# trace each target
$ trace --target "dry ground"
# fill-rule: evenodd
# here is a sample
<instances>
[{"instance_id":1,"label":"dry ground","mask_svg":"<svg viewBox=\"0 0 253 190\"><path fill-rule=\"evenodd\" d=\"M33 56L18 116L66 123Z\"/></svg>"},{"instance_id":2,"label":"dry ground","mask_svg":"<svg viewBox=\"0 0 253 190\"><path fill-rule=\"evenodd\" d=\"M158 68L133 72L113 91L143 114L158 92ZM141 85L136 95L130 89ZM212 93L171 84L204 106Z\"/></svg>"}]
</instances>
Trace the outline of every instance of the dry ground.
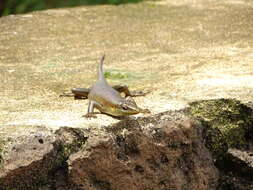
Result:
<instances>
[{"instance_id":1,"label":"dry ground","mask_svg":"<svg viewBox=\"0 0 253 190\"><path fill-rule=\"evenodd\" d=\"M2 133L9 130L9 126L45 125L53 129L63 126L85 127L89 124L104 124L118 121L107 116L99 115L98 119L87 120L81 117L87 110L87 101L75 101L71 98L58 98L59 94L73 87L88 87L95 81L97 64L102 54L106 54L105 70L111 74L109 81L112 84L122 83L127 84L133 89L153 91L148 96L135 99L142 108L149 108L154 114L170 109L179 109L185 106L189 101L222 97L229 98L236 98L245 102L253 100L253 1L247 0L222 0L218 1L182 0L175 3L171 1L153 1L115 6L92 6L67 9L57 9L0 18L0 124ZM20 127L20 133L24 128Z\"/></svg>"}]
</instances>

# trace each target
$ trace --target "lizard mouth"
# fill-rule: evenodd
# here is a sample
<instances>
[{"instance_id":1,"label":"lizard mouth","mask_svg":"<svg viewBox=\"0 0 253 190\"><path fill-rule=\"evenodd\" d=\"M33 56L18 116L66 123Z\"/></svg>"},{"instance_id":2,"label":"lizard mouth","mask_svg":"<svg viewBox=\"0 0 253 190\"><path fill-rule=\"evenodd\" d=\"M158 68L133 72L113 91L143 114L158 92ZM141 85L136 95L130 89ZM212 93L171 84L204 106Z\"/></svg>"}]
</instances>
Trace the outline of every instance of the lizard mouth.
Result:
<instances>
[{"instance_id":1,"label":"lizard mouth","mask_svg":"<svg viewBox=\"0 0 253 190\"><path fill-rule=\"evenodd\" d=\"M151 113L150 110L146 109L144 109L138 108L141 110L138 112L143 113Z\"/></svg>"},{"instance_id":2,"label":"lizard mouth","mask_svg":"<svg viewBox=\"0 0 253 190\"><path fill-rule=\"evenodd\" d=\"M152 113L147 109L143 109L137 106L129 106L128 104L127 108L126 108L123 110L130 113L128 114L146 113Z\"/></svg>"}]
</instances>

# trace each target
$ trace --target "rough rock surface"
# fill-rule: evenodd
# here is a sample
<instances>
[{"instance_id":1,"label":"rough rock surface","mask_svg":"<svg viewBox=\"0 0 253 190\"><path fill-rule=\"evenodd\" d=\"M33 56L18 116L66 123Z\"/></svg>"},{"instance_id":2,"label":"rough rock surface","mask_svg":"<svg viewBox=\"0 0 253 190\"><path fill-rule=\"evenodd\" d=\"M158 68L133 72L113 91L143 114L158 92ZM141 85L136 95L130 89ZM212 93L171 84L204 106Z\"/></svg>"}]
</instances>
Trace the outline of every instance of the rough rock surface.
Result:
<instances>
[{"instance_id":1,"label":"rough rock surface","mask_svg":"<svg viewBox=\"0 0 253 190\"><path fill-rule=\"evenodd\" d=\"M0 173L0 189L38 189L44 186L53 189L77 189L94 190L105 189L109 190L130 189L136 190L143 189L150 189L159 190L172 189L179 190L187 188L196 189L215 189L218 182L218 172L213 163L211 155L203 143L201 123L198 122L189 117L183 112L169 112L150 117L135 119L130 118L110 126L103 126L91 128L88 130L63 127L49 136L34 136L22 137L22 143L18 146L12 143L6 145L4 157L1 164Z\"/></svg>"},{"instance_id":2,"label":"rough rock surface","mask_svg":"<svg viewBox=\"0 0 253 190\"><path fill-rule=\"evenodd\" d=\"M228 168L231 170L237 170L243 176L248 176L252 181L253 179L253 151L251 150L247 151L243 151L239 149L232 149L232 148L228 150L227 157L228 157L227 160L228 160L232 163L228 163L234 167L230 167Z\"/></svg>"},{"instance_id":3,"label":"rough rock surface","mask_svg":"<svg viewBox=\"0 0 253 190\"><path fill-rule=\"evenodd\" d=\"M221 173L220 178L219 189L243 190L247 189L249 190L253 188L252 177L253 175L252 160L252 146L253 140L252 136L253 126L253 115L252 104L250 103L246 105L235 99L216 99L212 100L203 100L190 103L190 112L196 117L202 120L204 131L203 133L206 147L211 151L216 165Z\"/></svg>"},{"instance_id":4,"label":"rough rock surface","mask_svg":"<svg viewBox=\"0 0 253 190\"><path fill-rule=\"evenodd\" d=\"M252 140L253 124L253 110L248 106L235 99L215 99L211 100L203 100L190 103L190 111L194 116L199 118L206 122L206 133L207 137L205 138L207 141L206 145L212 152L214 156L218 159L224 156L228 149L229 148L246 148L248 145L250 140Z\"/></svg>"},{"instance_id":5,"label":"rough rock surface","mask_svg":"<svg viewBox=\"0 0 253 190\"><path fill-rule=\"evenodd\" d=\"M15 189L37 189L45 185L50 185L58 170L65 166L64 163L70 154L80 148L85 142L87 137L82 130L67 128L62 128L53 133L44 127L36 126L29 127L37 132L24 135L20 134L20 136L16 138L8 137L2 141L0 148L2 151L0 161L0 190Z\"/></svg>"},{"instance_id":6,"label":"rough rock surface","mask_svg":"<svg viewBox=\"0 0 253 190\"><path fill-rule=\"evenodd\" d=\"M230 148L225 156L224 161L222 165L220 165L221 176L219 185L219 189L243 190L252 190L253 188L253 153L252 146L245 149L240 149ZM251 144L252 142L248 143Z\"/></svg>"},{"instance_id":7,"label":"rough rock surface","mask_svg":"<svg viewBox=\"0 0 253 190\"><path fill-rule=\"evenodd\" d=\"M70 156L69 163L71 167L70 172L70 180L79 187L92 190L101 189L110 189L114 190L121 189L131 189L135 190L144 189L162 190L169 189L185 189L186 187L192 189L214 189L218 178L217 172L212 162L212 158L202 142L201 129L201 125L195 121L179 113L173 113L170 115L163 115L163 119L148 118L141 120L125 120L111 127L105 129L114 135L99 136L95 137L96 141L92 138L88 139L87 143L84 149Z\"/></svg>"}]
</instances>

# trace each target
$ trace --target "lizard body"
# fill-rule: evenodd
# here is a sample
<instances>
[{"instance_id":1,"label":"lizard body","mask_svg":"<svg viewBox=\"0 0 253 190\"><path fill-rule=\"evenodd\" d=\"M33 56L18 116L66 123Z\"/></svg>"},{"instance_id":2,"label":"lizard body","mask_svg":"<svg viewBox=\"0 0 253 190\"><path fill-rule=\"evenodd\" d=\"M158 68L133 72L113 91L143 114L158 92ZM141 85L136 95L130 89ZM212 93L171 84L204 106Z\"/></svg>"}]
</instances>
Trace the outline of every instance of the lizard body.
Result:
<instances>
[{"instance_id":1,"label":"lizard body","mask_svg":"<svg viewBox=\"0 0 253 190\"><path fill-rule=\"evenodd\" d=\"M71 93L66 92L60 95L60 97L61 97L65 96L70 97L74 96L75 99L87 99L88 97L88 95L91 90L90 88L72 88L71 91ZM143 96L149 93L149 91L145 92L139 91L131 91L131 93L126 85L115 85L111 87L120 93L124 93L126 97L127 96L135 97L139 96Z\"/></svg>"},{"instance_id":2,"label":"lizard body","mask_svg":"<svg viewBox=\"0 0 253 190\"><path fill-rule=\"evenodd\" d=\"M142 109L137 106L135 102L131 97L131 95L128 89L125 93L127 97L121 97L120 92L120 87L122 87L123 86L118 86L119 91L116 90L109 85L106 80L104 76L103 69L103 64L105 56L104 55L101 59L98 69L98 79L97 81L88 92L88 98L89 100L88 113L84 116L89 117L94 117L94 108L98 109L100 112L108 114L114 116L124 116L136 114L141 113L150 113L150 111L146 109ZM73 88L72 91L73 93Z\"/></svg>"}]
</instances>

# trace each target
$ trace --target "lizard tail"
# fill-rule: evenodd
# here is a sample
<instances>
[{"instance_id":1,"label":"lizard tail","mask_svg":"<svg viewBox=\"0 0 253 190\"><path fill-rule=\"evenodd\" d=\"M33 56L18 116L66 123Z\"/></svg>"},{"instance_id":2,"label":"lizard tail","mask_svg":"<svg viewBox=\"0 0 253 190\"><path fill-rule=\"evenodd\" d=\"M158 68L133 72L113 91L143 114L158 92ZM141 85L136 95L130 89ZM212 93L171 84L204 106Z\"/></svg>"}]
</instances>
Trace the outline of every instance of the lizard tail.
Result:
<instances>
[{"instance_id":1,"label":"lizard tail","mask_svg":"<svg viewBox=\"0 0 253 190\"><path fill-rule=\"evenodd\" d=\"M103 70L103 64L105 57L105 55L103 55L100 61L100 63L98 69L98 79L104 81L105 80Z\"/></svg>"}]
</instances>

